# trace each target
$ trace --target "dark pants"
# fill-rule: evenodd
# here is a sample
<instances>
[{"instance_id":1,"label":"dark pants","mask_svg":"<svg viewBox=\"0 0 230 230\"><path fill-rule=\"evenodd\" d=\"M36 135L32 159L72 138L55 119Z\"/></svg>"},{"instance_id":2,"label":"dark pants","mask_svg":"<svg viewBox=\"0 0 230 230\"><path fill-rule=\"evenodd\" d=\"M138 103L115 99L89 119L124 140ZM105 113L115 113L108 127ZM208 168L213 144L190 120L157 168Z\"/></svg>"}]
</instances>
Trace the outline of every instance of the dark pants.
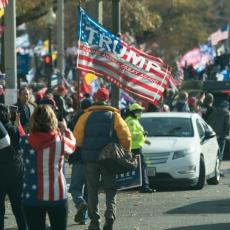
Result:
<instances>
[{"instance_id":1,"label":"dark pants","mask_svg":"<svg viewBox=\"0 0 230 230\"><path fill-rule=\"evenodd\" d=\"M223 138L219 138L217 139L218 143L220 152L219 154L219 158L221 162L222 161L224 157L224 155L226 140Z\"/></svg>"},{"instance_id":2,"label":"dark pants","mask_svg":"<svg viewBox=\"0 0 230 230\"><path fill-rule=\"evenodd\" d=\"M91 220L90 226L89 229L92 228L92 229L98 227L100 224L100 217L99 212L98 197L99 183L100 177L101 175L104 191L105 191L106 205L106 209L104 215L106 219L115 219L116 211L116 189L115 174L112 174L105 169L101 167L98 163L90 162L85 162L85 173L87 185L88 193L88 204L89 216Z\"/></svg>"},{"instance_id":3,"label":"dark pants","mask_svg":"<svg viewBox=\"0 0 230 230\"><path fill-rule=\"evenodd\" d=\"M142 188L149 188L149 180L147 174L147 168L144 158L142 151L142 148L137 148L139 149L133 149L130 151L136 155L140 155L141 159L141 163L142 179Z\"/></svg>"},{"instance_id":4,"label":"dark pants","mask_svg":"<svg viewBox=\"0 0 230 230\"><path fill-rule=\"evenodd\" d=\"M67 215L68 211L67 204L67 200L64 204L56 205L51 207L47 206L33 206L23 205L23 209L28 227L28 230L46 230L46 223L45 225L46 219L46 214L48 213L49 218L51 227L52 230L66 230L67 228Z\"/></svg>"},{"instance_id":5,"label":"dark pants","mask_svg":"<svg viewBox=\"0 0 230 230\"><path fill-rule=\"evenodd\" d=\"M25 230L27 229L25 220L23 214L21 202L21 196L22 184L21 177L19 172L15 171L15 168L10 168L9 166L6 170L2 167L0 167L0 182L1 180L0 187L0 230L4 230L4 225L5 205L5 201L6 195L8 195L11 205L13 213L15 217L18 229L19 230Z\"/></svg>"}]
</instances>

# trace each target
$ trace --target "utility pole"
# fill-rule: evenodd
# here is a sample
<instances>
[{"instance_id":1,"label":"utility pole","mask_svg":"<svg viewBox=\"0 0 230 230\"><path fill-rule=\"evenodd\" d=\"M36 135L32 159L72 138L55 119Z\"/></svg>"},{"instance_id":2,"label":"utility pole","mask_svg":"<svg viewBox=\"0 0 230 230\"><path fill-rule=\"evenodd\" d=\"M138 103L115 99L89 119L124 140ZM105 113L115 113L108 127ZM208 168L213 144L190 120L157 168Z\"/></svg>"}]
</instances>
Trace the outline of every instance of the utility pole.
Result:
<instances>
[{"instance_id":1,"label":"utility pole","mask_svg":"<svg viewBox=\"0 0 230 230\"><path fill-rule=\"evenodd\" d=\"M16 51L16 15L15 4L15 0L11 0L7 2L9 3L5 9L5 21L4 46L5 62L6 84L5 104L9 105L15 103L17 100L17 72Z\"/></svg>"},{"instance_id":2,"label":"utility pole","mask_svg":"<svg viewBox=\"0 0 230 230\"><path fill-rule=\"evenodd\" d=\"M101 24L103 24L103 1L101 0L93 0L86 3L86 8L88 9L89 13L89 15Z\"/></svg>"},{"instance_id":3,"label":"utility pole","mask_svg":"<svg viewBox=\"0 0 230 230\"><path fill-rule=\"evenodd\" d=\"M121 23L120 18L120 0L112 0L112 26L113 32L115 35L119 35L121 30L120 27ZM119 88L115 85L113 83L111 91L111 102L112 106L117 107L118 109L119 105Z\"/></svg>"},{"instance_id":4,"label":"utility pole","mask_svg":"<svg viewBox=\"0 0 230 230\"><path fill-rule=\"evenodd\" d=\"M1 65L0 63L2 73L5 73L5 64L4 55L5 57L4 52L4 47L5 49L4 44L4 35L5 25L4 21L5 19L5 15L3 15L1 19L1 25L0 25L2 30L1 39Z\"/></svg>"},{"instance_id":5,"label":"utility pole","mask_svg":"<svg viewBox=\"0 0 230 230\"><path fill-rule=\"evenodd\" d=\"M60 72L62 77L64 76L64 65L65 61L64 46L64 0L58 0L57 3L58 4L57 7L57 47L58 55L57 66Z\"/></svg>"}]
</instances>

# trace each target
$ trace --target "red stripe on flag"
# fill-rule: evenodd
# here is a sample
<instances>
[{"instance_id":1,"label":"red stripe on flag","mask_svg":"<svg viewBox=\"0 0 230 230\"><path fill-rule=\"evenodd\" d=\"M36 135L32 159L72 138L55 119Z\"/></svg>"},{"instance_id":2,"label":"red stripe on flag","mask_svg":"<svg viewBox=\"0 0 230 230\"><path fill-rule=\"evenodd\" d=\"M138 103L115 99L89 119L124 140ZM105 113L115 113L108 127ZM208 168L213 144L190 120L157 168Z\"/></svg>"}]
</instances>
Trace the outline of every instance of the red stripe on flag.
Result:
<instances>
[{"instance_id":1,"label":"red stripe on flag","mask_svg":"<svg viewBox=\"0 0 230 230\"><path fill-rule=\"evenodd\" d=\"M118 61L114 58L109 55L106 56L110 56L108 58L104 58L104 54L101 58L103 62L104 63L109 61L116 65L117 65L117 69L119 69L119 72L128 72L132 74L149 80L150 81L161 84L163 87L167 85L167 80L171 77L170 72L168 72L163 75L163 74L153 70L152 73L150 73L142 69L139 70L132 65L132 66L126 63L122 63L122 61ZM100 58L95 58L91 55L90 59L91 58L97 60ZM101 55L100 51L98 54L97 52L97 57ZM88 53L88 49L87 47L87 51L83 50L85 51L80 50L83 52L86 52ZM162 84L162 79L164 79L165 83ZM89 52L89 55L82 55L87 57L91 54ZM79 56L81 55L83 54L79 54ZM108 65L112 66L111 64ZM79 60L81 60L80 57ZM165 76L166 75L168 76Z\"/></svg>"},{"instance_id":2,"label":"red stripe on flag","mask_svg":"<svg viewBox=\"0 0 230 230\"><path fill-rule=\"evenodd\" d=\"M96 57L100 57L104 58L105 61L109 61L114 62L112 63L119 65L117 66L124 64L122 65L126 65L129 67L130 67L129 64L131 64L132 63L127 64L127 60L124 58L128 56L126 55L118 60L108 53L102 52L96 49L91 48L83 44L81 44L80 47L80 51L88 53L88 55L86 56L96 54ZM162 70L162 67L160 72L155 68L156 69L151 69L148 71L144 70L144 69L146 66L146 64L144 64L143 68L138 68L140 69L139 72L143 74L147 74L151 73L159 77L160 78L164 78L166 73L167 73L167 75L171 74L167 71L169 70ZM138 71L137 69L134 70ZM132 67L133 69L135 68L133 67Z\"/></svg>"},{"instance_id":3,"label":"red stripe on flag","mask_svg":"<svg viewBox=\"0 0 230 230\"><path fill-rule=\"evenodd\" d=\"M122 83L118 82L112 82L113 83L116 85L118 85L118 83L120 83L119 87L127 91L128 91L136 96L137 96L147 101L156 105L158 104L158 99L154 99L154 96L152 96L139 92L141 91L136 90L133 88L126 86L128 85L123 85ZM109 79L107 73L104 72L94 68L84 65L79 64L78 67L79 68L86 71L92 72L103 77L109 81L111 82L110 77ZM162 96L163 92L159 91L157 95Z\"/></svg>"},{"instance_id":4,"label":"red stripe on flag","mask_svg":"<svg viewBox=\"0 0 230 230\"><path fill-rule=\"evenodd\" d=\"M55 156L56 146L56 142L55 142L50 146L49 151L49 185L50 183L49 190L49 200L52 201L54 200L54 164Z\"/></svg>"},{"instance_id":5,"label":"red stripe on flag","mask_svg":"<svg viewBox=\"0 0 230 230\"><path fill-rule=\"evenodd\" d=\"M134 90L140 94L145 94L148 98L153 92L154 94L158 91L157 89L151 90L147 90L148 91L146 93L142 92L144 90L146 91L146 89L145 89L138 85L138 87L142 88L143 90L141 91L141 90L134 87L130 88L132 87L128 86L129 84L129 82L125 81L125 82L115 78L110 75L105 71L108 69L102 70L98 70L100 69L94 68L86 65L82 65L80 66L84 67L89 70L97 72L97 73L105 78L110 82L117 85L119 88L123 88L123 89L128 87L133 90Z\"/></svg>"},{"instance_id":6,"label":"red stripe on flag","mask_svg":"<svg viewBox=\"0 0 230 230\"><path fill-rule=\"evenodd\" d=\"M38 150L37 153L37 163L38 161L37 165L38 181L38 198L39 200L43 200L43 181L44 183L43 178L43 152L42 150Z\"/></svg>"},{"instance_id":7,"label":"red stripe on flag","mask_svg":"<svg viewBox=\"0 0 230 230\"><path fill-rule=\"evenodd\" d=\"M91 58L90 57L86 57L82 55L79 55L79 59L82 60L84 60L88 62L95 63L97 65L104 67L106 69L108 69L119 76L123 77L121 78L123 79L127 81L127 82L131 82L150 91L157 92L158 90L159 89L150 86L136 79L130 77L121 72L114 68L110 65L104 62L99 61ZM156 83L155 83L156 85L158 84ZM159 85L160 87L160 84Z\"/></svg>"},{"instance_id":8,"label":"red stripe on flag","mask_svg":"<svg viewBox=\"0 0 230 230\"><path fill-rule=\"evenodd\" d=\"M69 138L65 138L64 136L63 140L64 138L64 143L67 147L68 148L72 150L73 152L75 149L75 144L73 144L74 142L69 140Z\"/></svg>"},{"instance_id":9,"label":"red stripe on flag","mask_svg":"<svg viewBox=\"0 0 230 230\"><path fill-rule=\"evenodd\" d=\"M135 47L129 46L127 43L123 42L122 41L122 46L123 46L129 49L130 50L136 51L134 52L137 53L142 56L150 60L154 60L153 61L158 63L160 65L164 67L168 67L167 66L163 61L161 58L157 57L156 57L152 55L147 54L140 50Z\"/></svg>"},{"instance_id":10,"label":"red stripe on flag","mask_svg":"<svg viewBox=\"0 0 230 230\"><path fill-rule=\"evenodd\" d=\"M64 197L64 187L63 183L62 166L64 151L64 142L62 138L61 141L61 145L62 145L61 149L61 153L58 164L58 180L59 184L58 182L59 186L59 198L61 201Z\"/></svg>"}]
</instances>

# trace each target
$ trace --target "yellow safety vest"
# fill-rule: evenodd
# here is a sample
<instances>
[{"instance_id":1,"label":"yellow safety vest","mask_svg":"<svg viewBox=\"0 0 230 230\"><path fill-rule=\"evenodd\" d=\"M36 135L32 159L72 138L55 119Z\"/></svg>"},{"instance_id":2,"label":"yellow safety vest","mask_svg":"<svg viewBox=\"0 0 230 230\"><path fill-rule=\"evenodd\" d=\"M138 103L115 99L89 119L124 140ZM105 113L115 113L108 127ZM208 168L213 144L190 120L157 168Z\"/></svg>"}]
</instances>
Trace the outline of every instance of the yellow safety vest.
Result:
<instances>
[{"instance_id":1,"label":"yellow safety vest","mask_svg":"<svg viewBox=\"0 0 230 230\"><path fill-rule=\"evenodd\" d=\"M141 148L144 144L145 141L144 130L142 126L138 120L138 119L128 116L125 120L128 126L131 133L132 140L132 144L131 149L136 149Z\"/></svg>"}]
</instances>

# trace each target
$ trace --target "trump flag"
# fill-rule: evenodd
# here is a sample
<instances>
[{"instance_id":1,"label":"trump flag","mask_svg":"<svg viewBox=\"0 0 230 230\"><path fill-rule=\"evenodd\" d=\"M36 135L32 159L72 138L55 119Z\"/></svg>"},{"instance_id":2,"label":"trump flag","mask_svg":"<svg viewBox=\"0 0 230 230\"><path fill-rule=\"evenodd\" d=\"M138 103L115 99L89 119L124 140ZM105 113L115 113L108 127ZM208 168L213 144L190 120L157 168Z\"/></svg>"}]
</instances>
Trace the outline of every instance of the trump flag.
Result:
<instances>
[{"instance_id":1,"label":"trump flag","mask_svg":"<svg viewBox=\"0 0 230 230\"><path fill-rule=\"evenodd\" d=\"M78 37L77 68L86 71L91 72L106 79L107 80L127 92L156 105L161 97L164 91L169 86L168 82L171 78L171 74L168 66L159 58L146 54L134 47L130 46L126 43L118 36L113 34L99 24L86 14L86 13L80 6L78 9Z\"/></svg>"}]
</instances>

